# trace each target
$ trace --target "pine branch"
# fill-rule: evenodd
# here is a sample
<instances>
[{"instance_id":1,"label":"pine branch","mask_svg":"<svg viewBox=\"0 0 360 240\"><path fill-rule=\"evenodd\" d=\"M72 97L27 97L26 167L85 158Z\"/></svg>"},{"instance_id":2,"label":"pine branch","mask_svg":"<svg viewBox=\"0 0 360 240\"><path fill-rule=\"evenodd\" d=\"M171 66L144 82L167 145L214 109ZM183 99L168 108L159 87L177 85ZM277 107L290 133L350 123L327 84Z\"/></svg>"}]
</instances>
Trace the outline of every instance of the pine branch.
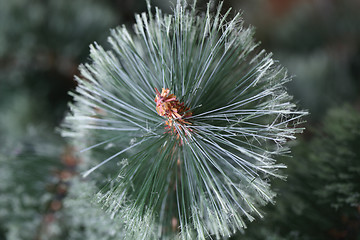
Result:
<instances>
[{"instance_id":1,"label":"pine branch","mask_svg":"<svg viewBox=\"0 0 360 240\"><path fill-rule=\"evenodd\" d=\"M244 27L240 14L236 14L231 21L227 21L230 11L221 16L221 3L214 15L210 10L210 3L205 14L198 16L195 8L187 5L186 1L179 1L172 15L165 15L156 7L154 16L151 12L136 15L135 34L131 35L124 26L113 30L109 39L112 49L107 51L95 43L91 48L92 63L80 66L81 77L77 77L78 87L72 95L75 101L64 124L63 136L73 137L75 146L86 153L91 150L87 157L85 177L98 173L93 179L111 175L116 177L104 187L99 195L109 212L130 230L127 237L131 239L138 235L154 238L204 239L211 234L217 238L229 235L246 226L246 222L262 216L258 207L272 201L274 194L270 189L269 178L282 176L276 171L284 166L276 163L275 157L287 151L285 143L294 138L295 133L302 131L297 125L306 112L297 110L283 85L291 79L284 68L279 65L264 51L256 50L258 45L253 40L254 29Z\"/></svg>"}]
</instances>

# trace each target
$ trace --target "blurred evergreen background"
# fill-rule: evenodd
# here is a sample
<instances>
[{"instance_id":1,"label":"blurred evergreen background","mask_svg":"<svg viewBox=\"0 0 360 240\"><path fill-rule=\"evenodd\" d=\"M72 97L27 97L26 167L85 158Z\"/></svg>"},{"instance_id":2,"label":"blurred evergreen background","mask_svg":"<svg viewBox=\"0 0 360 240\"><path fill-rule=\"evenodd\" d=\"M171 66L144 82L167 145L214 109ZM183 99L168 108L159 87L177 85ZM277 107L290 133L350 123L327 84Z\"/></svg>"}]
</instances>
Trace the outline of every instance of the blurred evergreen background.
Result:
<instances>
[{"instance_id":1,"label":"blurred evergreen background","mask_svg":"<svg viewBox=\"0 0 360 240\"><path fill-rule=\"evenodd\" d=\"M70 98L67 93L76 87L73 78L79 64L87 61L89 45L95 41L105 46L109 29L124 24L130 27L134 21L134 14L146 11L146 0L10 0L0 0L0 207L0 239L122 239L121 225L112 222L109 217L87 199L94 193L93 183L77 178L78 166L82 162L74 156L71 146L67 146L56 130L63 118ZM273 186L277 193L276 204L264 209L265 218L248 224L248 229L230 239L360 239L360 0L224 0L225 10L231 7L236 11L242 11L245 23L256 27L256 38L266 50L274 55L296 78L287 86L300 108L309 109L311 115L307 117L306 130L293 144L293 158L279 159L289 167L283 172L288 176L286 181L274 181ZM175 0L153 0L152 4L170 13ZM207 1L200 0L198 9L205 10Z\"/></svg>"}]
</instances>

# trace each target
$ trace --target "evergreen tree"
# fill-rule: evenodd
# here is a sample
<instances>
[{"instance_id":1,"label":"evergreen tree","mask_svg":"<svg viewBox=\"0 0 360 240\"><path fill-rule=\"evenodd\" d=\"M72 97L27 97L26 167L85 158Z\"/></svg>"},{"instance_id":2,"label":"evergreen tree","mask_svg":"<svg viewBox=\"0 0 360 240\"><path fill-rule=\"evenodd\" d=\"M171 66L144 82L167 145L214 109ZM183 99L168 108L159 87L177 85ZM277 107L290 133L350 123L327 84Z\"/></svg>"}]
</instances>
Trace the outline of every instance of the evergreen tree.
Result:
<instances>
[{"instance_id":1,"label":"evergreen tree","mask_svg":"<svg viewBox=\"0 0 360 240\"><path fill-rule=\"evenodd\" d=\"M216 9L218 0L206 7L206 1L198 1L197 7L176 4L176 0L152 0L153 4L173 13L164 15L159 9L149 8L148 13L136 17L135 31L128 30L134 13L146 10L146 1L121 0L7 1L0 1L0 239L12 240L31 239L44 240L121 239L196 238L245 239L359 239L359 137L359 111L341 103L347 101L354 105L358 94L360 39L358 1L289 1L284 5L277 1L225 1L223 8ZM305 136L292 144L292 158L288 158L284 137L293 138L300 118L305 112L296 110L285 90L285 84L301 105L312 112ZM74 137L71 148L53 129L63 117L69 97L66 92L77 85L72 111L62 132ZM244 26L243 17L257 26L256 37L298 78L290 82L285 70L269 54L265 54L253 40L254 30ZM129 149L92 172L85 179L82 174L123 149ZM90 63L81 67L82 76L77 69L78 64L87 58L89 42L98 41L92 48ZM117 25L120 19L127 26L112 30L110 46L103 41L108 29ZM226 10L231 6L245 10L241 18ZM143 130L132 133L117 131L122 128L135 128L140 126ZM234 102L244 102L238 106L228 105L232 97ZM248 102L255 93L262 97ZM184 89L180 83L182 78L187 85ZM236 91L249 94L236 96ZM77 84L73 79L74 74L78 75ZM146 141L152 136L157 142ZM264 194L254 189L260 186ZM150 129L156 134L145 134ZM134 107L142 111L133 113ZM239 228L241 233L232 235ZM263 207L268 202L276 203Z\"/></svg>"}]
</instances>

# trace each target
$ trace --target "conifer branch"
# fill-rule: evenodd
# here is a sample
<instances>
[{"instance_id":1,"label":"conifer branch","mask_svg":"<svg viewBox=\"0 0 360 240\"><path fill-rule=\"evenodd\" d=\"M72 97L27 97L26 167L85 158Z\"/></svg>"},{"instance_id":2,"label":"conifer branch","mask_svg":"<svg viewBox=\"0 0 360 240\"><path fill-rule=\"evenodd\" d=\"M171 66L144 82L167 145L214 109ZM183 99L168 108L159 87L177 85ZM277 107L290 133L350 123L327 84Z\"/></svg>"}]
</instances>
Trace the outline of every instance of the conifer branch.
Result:
<instances>
[{"instance_id":1,"label":"conifer branch","mask_svg":"<svg viewBox=\"0 0 360 240\"><path fill-rule=\"evenodd\" d=\"M244 28L241 15L237 14L228 22L230 11L221 16L221 4L213 15L209 5L206 14L196 15L195 4L189 9L186 1L178 1L172 16L164 14L156 7L154 16L148 1L149 12L135 16L134 36L124 26L113 30L109 39L111 50L107 51L95 43L91 48L91 63L80 66L81 77L76 78L79 86L73 94L75 102L64 124L63 135L73 137L75 145L86 152L91 150L88 163L89 169L83 175L89 178L96 169L104 176L113 175L114 179L99 193L99 199L116 219L123 222L130 231L127 237L131 239L138 235L156 238L204 239L210 235L219 238L229 235L246 226L246 222L262 216L258 207L272 201L274 194L270 188L269 177L281 177L277 170L285 166L276 163L275 157L286 150L285 142L294 138L294 134L302 131L298 124L307 112L297 110L283 84L291 80L285 69L275 62L271 55L257 49L259 45L253 41L253 28Z\"/></svg>"}]
</instances>

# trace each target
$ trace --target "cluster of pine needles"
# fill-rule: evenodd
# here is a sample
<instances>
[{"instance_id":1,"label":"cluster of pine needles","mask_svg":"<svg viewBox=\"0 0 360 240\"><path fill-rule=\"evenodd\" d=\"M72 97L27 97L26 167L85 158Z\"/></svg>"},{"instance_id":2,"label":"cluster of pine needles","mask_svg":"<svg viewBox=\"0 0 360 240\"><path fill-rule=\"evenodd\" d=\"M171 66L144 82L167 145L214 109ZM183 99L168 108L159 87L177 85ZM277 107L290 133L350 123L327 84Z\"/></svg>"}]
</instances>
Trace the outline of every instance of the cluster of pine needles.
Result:
<instances>
[{"instance_id":1,"label":"cluster of pine needles","mask_svg":"<svg viewBox=\"0 0 360 240\"><path fill-rule=\"evenodd\" d=\"M295 138L294 134L302 130L298 125L306 112L297 110L283 84L291 80L285 69L273 60L272 56L259 48L253 37L254 29L244 26L240 13L233 16L230 10L223 12L221 3L213 12L209 4L206 13L197 13L196 2L191 5L179 0L171 15L163 14L158 8L152 9L148 2L149 12L137 15L133 34L123 26L113 30L109 39L111 49L107 51L97 44L91 45L91 63L80 66L81 76L77 78L78 86L73 94L74 100L70 112L64 123L63 135L73 138L74 144L83 154L84 176L95 179L99 184L99 199L116 220L122 222L129 230L127 237L131 239L172 239L176 236L182 239L204 239L210 236L216 238L227 237L246 226L246 222L262 216L259 206L272 202L274 195L270 188L270 178L283 176L277 171L285 166L276 163L275 156L288 153L286 142Z\"/></svg>"}]
</instances>

